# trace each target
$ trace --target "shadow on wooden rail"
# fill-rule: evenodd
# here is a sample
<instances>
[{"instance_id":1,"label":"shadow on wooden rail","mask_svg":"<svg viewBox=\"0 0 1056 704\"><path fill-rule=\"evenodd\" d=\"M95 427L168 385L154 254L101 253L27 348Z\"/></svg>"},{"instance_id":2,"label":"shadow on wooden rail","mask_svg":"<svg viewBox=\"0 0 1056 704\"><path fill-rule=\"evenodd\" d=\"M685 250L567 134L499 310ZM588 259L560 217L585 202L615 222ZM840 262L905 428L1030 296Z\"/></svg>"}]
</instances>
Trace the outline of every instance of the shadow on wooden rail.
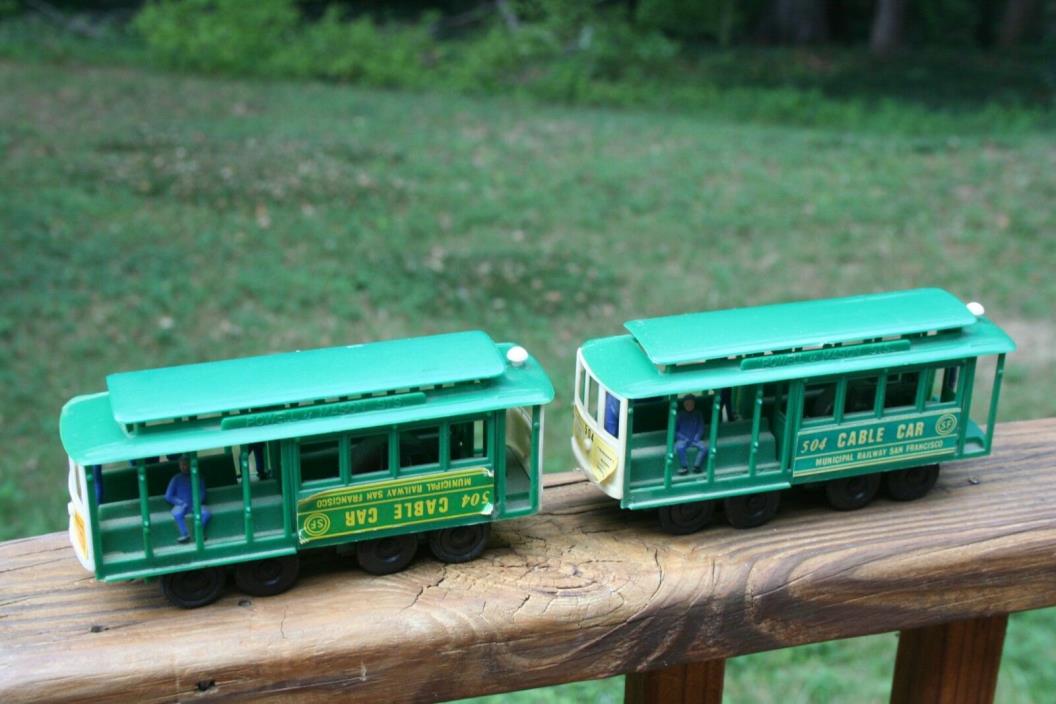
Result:
<instances>
[{"instance_id":1,"label":"shadow on wooden rail","mask_svg":"<svg viewBox=\"0 0 1056 704\"><path fill-rule=\"evenodd\" d=\"M718 526L683 538L662 534L649 513L624 512L573 473L548 476L543 514L498 526L484 558L462 565L443 565L423 556L408 571L387 577L369 577L330 552L307 561L299 586L279 597L253 600L233 593L205 610L179 611L164 602L155 584L98 584L81 569L61 533L0 544L0 700L153 701L219 698L311 701L342 697L378 701L435 701L629 673L628 701L720 701L724 658L788 646L897 630L902 630L892 696L897 702L991 701L1008 613L1056 605L1056 418L1001 425L992 458L948 466L929 497L906 505L880 500L859 512L836 514L808 494L789 498L776 520L758 530L740 531Z\"/></svg>"}]
</instances>

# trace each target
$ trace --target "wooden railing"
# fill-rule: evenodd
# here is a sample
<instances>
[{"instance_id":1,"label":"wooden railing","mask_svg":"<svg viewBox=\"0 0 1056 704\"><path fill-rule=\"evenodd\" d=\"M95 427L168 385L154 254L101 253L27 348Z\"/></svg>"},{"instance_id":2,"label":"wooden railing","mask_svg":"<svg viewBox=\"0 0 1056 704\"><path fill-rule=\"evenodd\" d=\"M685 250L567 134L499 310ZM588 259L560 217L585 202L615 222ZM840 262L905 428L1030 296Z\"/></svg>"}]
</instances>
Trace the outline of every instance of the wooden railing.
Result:
<instances>
[{"instance_id":1,"label":"wooden railing","mask_svg":"<svg viewBox=\"0 0 1056 704\"><path fill-rule=\"evenodd\" d=\"M758 530L738 531L720 525L683 538L659 533L650 513L626 513L574 474L548 476L543 514L498 526L485 557L464 565L444 565L422 556L407 572L381 578L366 575L332 552L312 556L296 589L277 598L253 599L233 593L205 610L180 611L165 604L155 584L98 584L79 567L62 533L0 544L0 700L161 701L219 698L313 701L333 698L382 701L435 701L630 673L626 687L628 701L720 701L725 658L764 650L896 630L901 632L891 699L898 702L984 702L992 699L1008 612L1056 605L1056 419L1002 425L991 458L947 466L929 497L902 505L882 500L852 514L831 512L810 496L789 497L776 520Z\"/></svg>"}]
</instances>

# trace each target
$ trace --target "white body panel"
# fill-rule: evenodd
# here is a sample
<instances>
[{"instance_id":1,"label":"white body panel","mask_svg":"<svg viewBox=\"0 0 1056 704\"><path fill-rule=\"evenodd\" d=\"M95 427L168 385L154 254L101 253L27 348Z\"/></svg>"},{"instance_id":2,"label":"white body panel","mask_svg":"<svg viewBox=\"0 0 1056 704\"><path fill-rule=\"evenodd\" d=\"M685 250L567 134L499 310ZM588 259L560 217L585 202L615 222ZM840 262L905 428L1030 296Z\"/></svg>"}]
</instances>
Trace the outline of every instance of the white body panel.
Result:
<instances>
[{"instance_id":1,"label":"white body panel","mask_svg":"<svg viewBox=\"0 0 1056 704\"><path fill-rule=\"evenodd\" d=\"M607 389L598 381L584 361L581 351L577 351L576 377L573 398L573 432L571 442L573 454L580 470L605 493L614 499L622 499L624 482L628 402ZM605 396L610 396L618 400L620 405L616 435L611 433L605 427Z\"/></svg>"},{"instance_id":2,"label":"white body panel","mask_svg":"<svg viewBox=\"0 0 1056 704\"><path fill-rule=\"evenodd\" d=\"M88 521L86 469L69 459L68 488L70 499L68 503L69 526L68 530L71 543L80 562L86 569L94 573L95 569L93 546L93 539L89 519Z\"/></svg>"}]
</instances>

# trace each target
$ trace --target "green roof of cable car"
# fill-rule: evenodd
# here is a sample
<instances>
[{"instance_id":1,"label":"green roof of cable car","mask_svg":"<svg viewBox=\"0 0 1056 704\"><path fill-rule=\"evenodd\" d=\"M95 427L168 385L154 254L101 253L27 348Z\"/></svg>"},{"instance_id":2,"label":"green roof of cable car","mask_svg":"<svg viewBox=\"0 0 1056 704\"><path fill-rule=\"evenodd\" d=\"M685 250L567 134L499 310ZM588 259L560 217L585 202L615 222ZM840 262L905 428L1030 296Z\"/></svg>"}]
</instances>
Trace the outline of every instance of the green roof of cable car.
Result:
<instances>
[{"instance_id":1,"label":"green roof of cable car","mask_svg":"<svg viewBox=\"0 0 1056 704\"><path fill-rule=\"evenodd\" d=\"M867 372L878 369L889 369L918 364L929 364L1013 351L1016 345L1007 334L989 320L972 316L977 321L959 330L930 336L920 336L892 345L891 351L884 351L884 343L877 346L878 353L836 359L803 352L804 362L795 362L795 353L789 356L789 363L771 366L765 364L741 366L747 361L764 360L768 358L717 359L701 364L659 368L644 352L632 335L625 335L596 339L587 342L580 348L586 364L601 383L611 391L625 398L645 398L743 385Z\"/></svg>"},{"instance_id":2,"label":"green roof of cable car","mask_svg":"<svg viewBox=\"0 0 1056 704\"><path fill-rule=\"evenodd\" d=\"M114 374L106 377L114 419L119 423L132 424L295 403L492 378L502 373L506 365L490 336L480 330L260 356Z\"/></svg>"},{"instance_id":3,"label":"green roof of cable car","mask_svg":"<svg viewBox=\"0 0 1056 704\"><path fill-rule=\"evenodd\" d=\"M783 349L797 348L963 327L974 323L976 319L959 299L944 290L931 288L696 313L630 321L625 326L655 365L683 364Z\"/></svg>"},{"instance_id":4,"label":"green roof of cable car","mask_svg":"<svg viewBox=\"0 0 1056 704\"><path fill-rule=\"evenodd\" d=\"M258 425L232 426L224 430L217 417L145 427L130 435L115 418L111 394L106 392L77 397L66 403L60 418L60 434L64 448L73 460L82 465L101 464L279 439L368 429L461 416L467 416L510 408L548 404L555 392L545 371L532 356L520 367L506 364L505 354L513 345L509 343L491 344L502 366L498 374L477 383L466 383L425 391L422 402L404 405L378 405L359 412L317 416L297 415L298 408L290 409L292 420ZM395 388L403 389L411 386L409 376ZM327 399L336 394L325 393Z\"/></svg>"}]
</instances>

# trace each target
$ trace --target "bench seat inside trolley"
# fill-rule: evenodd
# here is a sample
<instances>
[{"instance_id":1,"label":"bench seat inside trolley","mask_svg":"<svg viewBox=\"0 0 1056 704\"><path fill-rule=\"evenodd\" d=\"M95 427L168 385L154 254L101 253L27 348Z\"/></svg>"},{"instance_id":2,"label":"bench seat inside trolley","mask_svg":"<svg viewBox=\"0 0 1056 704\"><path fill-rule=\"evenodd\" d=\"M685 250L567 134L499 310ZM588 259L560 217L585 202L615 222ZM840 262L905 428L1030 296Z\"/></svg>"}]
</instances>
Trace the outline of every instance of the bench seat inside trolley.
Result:
<instances>
[{"instance_id":1,"label":"bench seat inside trolley","mask_svg":"<svg viewBox=\"0 0 1056 704\"><path fill-rule=\"evenodd\" d=\"M747 476L749 469L749 455L752 438L752 420L721 421L718 427L714 468L714 480L719 481L725 478ZM631 438L631 489L663 484L664 478L667 429L635 433ZM760 418L759 447L756 454L755 473L761 473L780 470L777 454L777 444L766 418ZM688 482L699 483L707 480L706 472L673 477L672 482ZM704 433L705 442L709 439L710 427L706 425Z\"/></svg>"},{"instance_id":2,"label":"bench seat inside trolley","mask_svg":"<svg viewBox=\"0 0 1056 704\"><path fill-rule=\"evenodd\" d=\"M139 498L101 504L99 508L100 528L104 563L133 559L142 560L144 556L143 531ZM207 489L207 506L212 516L205 530L205 549L227 543L246 544L242 489L240 485L229 485ZM283 503L278 484L274 479L251 482L253 533L254 539L283 535ZM171 552L195 552L195 543L177 544L178 532L169 506L161 495L151 495L148 500L151 528L151 544L157 556Z\"/></svg>"}]
</instances>

